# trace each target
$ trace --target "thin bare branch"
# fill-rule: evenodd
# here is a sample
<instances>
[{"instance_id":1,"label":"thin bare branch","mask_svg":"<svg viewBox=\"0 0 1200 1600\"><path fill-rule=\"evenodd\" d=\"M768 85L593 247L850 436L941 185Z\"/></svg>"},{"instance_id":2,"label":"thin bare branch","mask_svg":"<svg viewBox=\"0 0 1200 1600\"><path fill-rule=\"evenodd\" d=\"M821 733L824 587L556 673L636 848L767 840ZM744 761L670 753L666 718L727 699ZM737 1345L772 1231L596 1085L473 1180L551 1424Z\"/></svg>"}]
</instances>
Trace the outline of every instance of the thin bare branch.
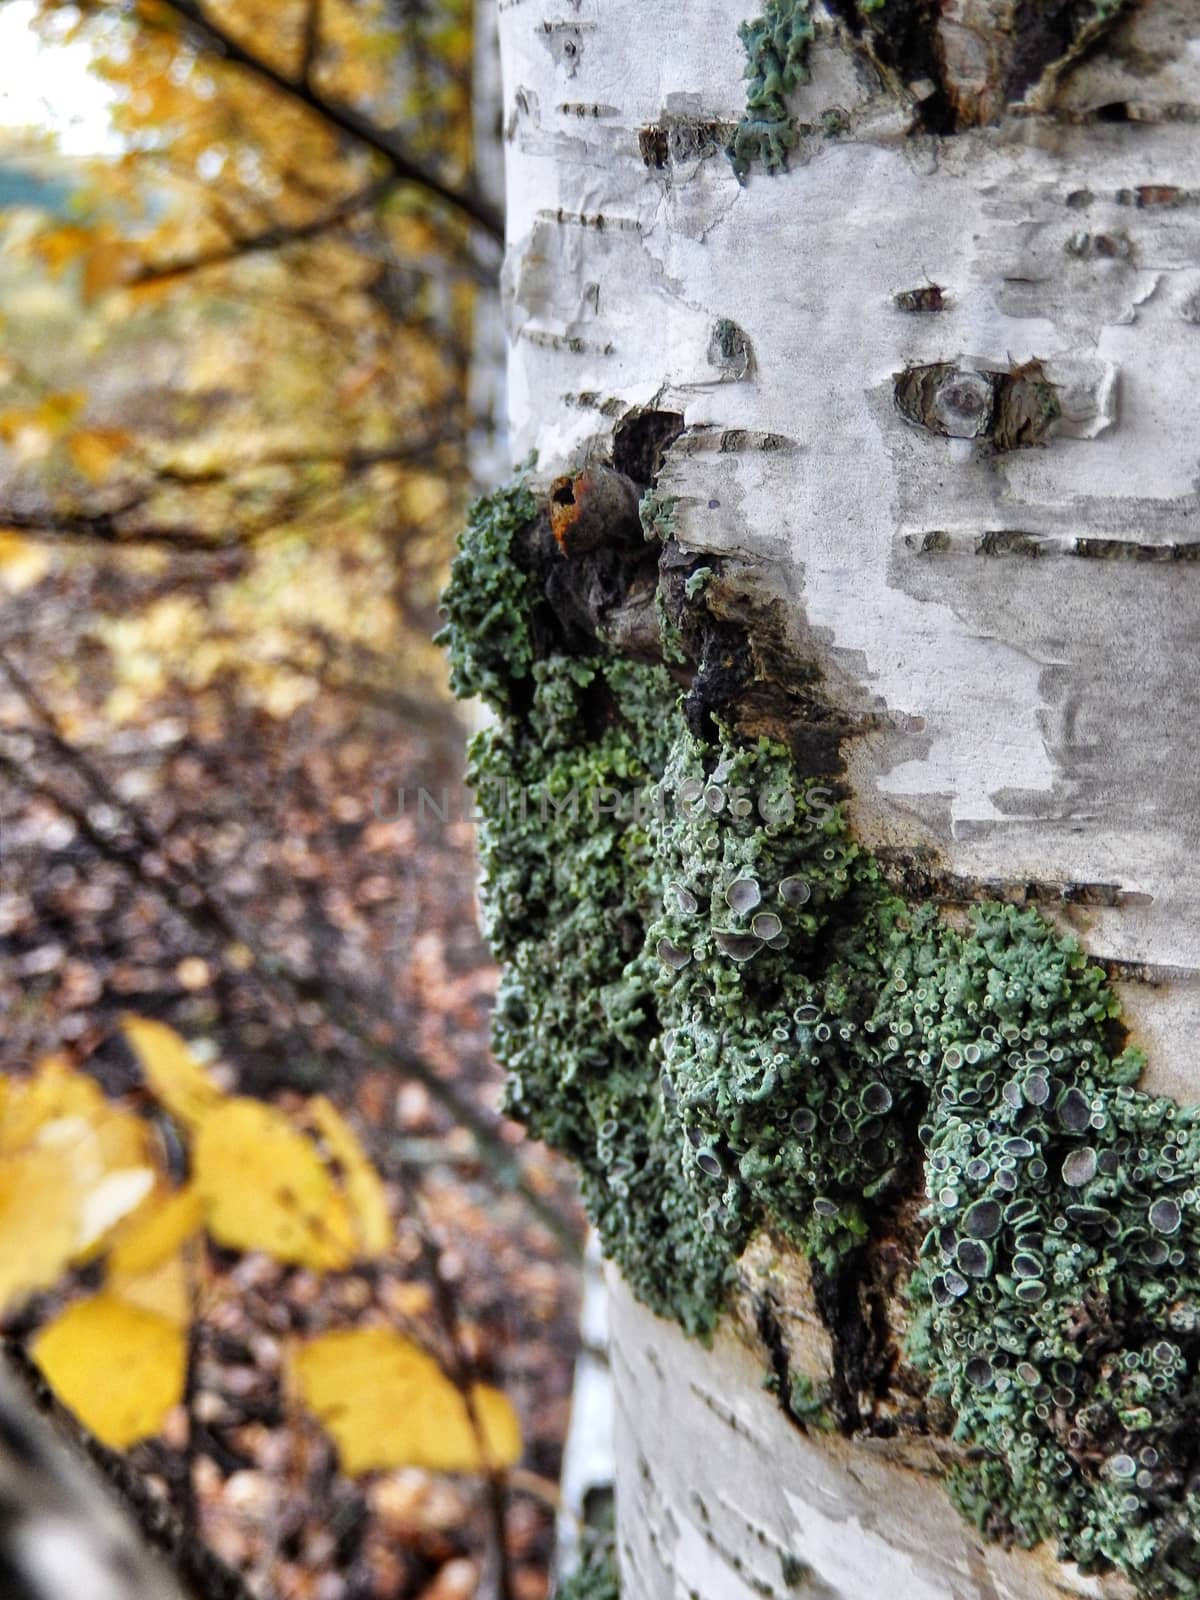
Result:
<instances>
[{"instance_id":1,"label":"thin bare branch","mask_svg":"<svg viewBox=\"0 0 1200 1600\"><path fill-rule=\"evenodd\" d=\"M135 527L122 526L122 518L135 512L143 503L140 499L136 503L116 510L90 513L78 510L60 512L51 507L24 509L0 507L0 528L29 535L88 542L123 548L164 547L189 552L225 552L237 547L241 540L223 533L214 537L182 526L152 524Z\"/></svg>"},{"instance_id":2,"label":"thin bare branch","mask_svg":"<svg viewBox=\"0 0 1200 1600\"><path fill-rule=\"evenodd\" d=\"M347 136L357 141L384 159L397 179L418 186L477 225L499 242L504 242L503 218L473 183L456 188L408 151L398 133L382 128L352 106L327 98L310 83L289 77L211 18L196 0L158 0L159 4L178 18L201 47L244 69L302 105Z\"/></svg>"},{"instance_id":3,"label":"thin bare branch","mask_svg":"<svg viewBox=\"0 0 1200 1600\"><path fill-rule=\"evenodd\" d=\"M321 44L321 0L309 0L306 16L300 68L300 82L311 89L314 71Z\"/></svg>"},{"instance_id":4,"label":"thin bare branch","mask_svg":"<svg viewBox=\"0 0 1200 1600\"><path fill-rule=\"evenodd\" d=\"M0 505L0 529L41 537L126 548L161 547L194 554L225 553L247 546L280 526L313 494L313 486L295 483L262 516L247 524L226 526L213 533L180 521L165 522L147 515L154 492L162 486L210 487L233 484L250 473L272 465L299 468L326 466L337 468L348 478L380 465L430 466L434 451L457 440L453 432L441 432L377 446L351 446L327 451L279 450L217 468L165 464L155 468L152 481L113 504L98 506Z\"/></svg>"},{"instance_id":5,"label":"thin bare branch","mask_svg":"<svg viewBox=\"0 0 1200 1600\"><path fill-rule=\"evenodd\" d=\"M344 198L328 209L301 223L276 224L183 259L145 265L124 286L131 287L171 281L211 267L224 265L253 254L275 251L295 243L316 238L381 202L402 180L397 174L391 173Z\"/></svg>"},{"instance_id":6,"label":"thin bare branch","mask_svg":"<svg viewBox=\"0 0 1200 1600\"><path fill-rule=\"evenodd\" d=\"M191 468L181 465L163 464L154 469L158 481L190 485L227 483L255 470L272 466L310 467L326 465L341 468L347 475L355 475L377 465L427 465L433 451L441 446L459 442L460 434L448 431L408 441L373 447L350 446L326 451L296 450L271 451L241 462L235 462L220 468ZM0 506L0 525L4 509Z\"/></svg>"},{"instance_id":7,"label":"thin bare branch","mask_svg":"<svg viewBox=\"0 0 1200 1600\"><path fill-rule=\"evenodd\" d=\"M461 1335L461 1313L457 1294L443 1267L442 1253L428 1221L419 1194L409 1194L407 1212L417 1223L417 1234L433 1298L434 1307L446 1346L443 1368L462 1399L473 1434L484 1476L495 1565L494 1583L490 1591L495 1600L513 1600L512 1577L507 1544L507 1475L505 1469L494 1461L476 1399L473 1366Z\"/></svg>"}]
</instances>

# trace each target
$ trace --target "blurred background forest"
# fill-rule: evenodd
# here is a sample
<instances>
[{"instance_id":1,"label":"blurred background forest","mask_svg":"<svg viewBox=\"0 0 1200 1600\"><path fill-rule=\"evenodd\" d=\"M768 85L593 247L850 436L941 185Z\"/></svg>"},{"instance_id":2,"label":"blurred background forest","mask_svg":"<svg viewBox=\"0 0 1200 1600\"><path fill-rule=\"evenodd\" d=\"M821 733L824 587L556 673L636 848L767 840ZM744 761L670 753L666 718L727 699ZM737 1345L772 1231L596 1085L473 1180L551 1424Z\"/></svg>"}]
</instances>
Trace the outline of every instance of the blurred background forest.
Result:
<instances>
[{"instance_id":1,"label":"blurred background forest","mask_svg":"<svg viewBox=\"0 0 1200 1600\"><path fill-rule=\"evenodd\" d=\"M550 1593L555 1505L575 1343L578 1219L567 1175L501 1117L487 1038L494 975L475 926L471 824L461 790L462 738L433 645L437 596L464 508L503 454L491 333L501 230L492 106L473 97L477 49L469 0L0 0L0 496L0 1237L2 1329L173 1514L176 1540L203 1542L256 1596L540 1600ZM295 1375L294 1351L325 1334L386 1329L432 1357L469 1425L468 1445L447 1454L445 1421L357 1450ZM254 1192L254 1148L214 1150L220 1115L233 1129L241 1095L271 1108L256 1134L316 1186L348 1209L345 1248L315 1233L291 1189ZM84 1140L94 1176L83 1193L83 1143L71 1147L72 1215L60 1249L47 1244L49 1208L32 1217L29 1177L50 1182L64 1137ZM120 1386L149 1338L171 1354L155 1400L109 1418L88 1408ZM228 1218L200 1180L204 1140L237 1176L242 1155L255 1218ZM521 1437L490 1433L479 1398L499 1389ZM99 1332L70 1340L90 1314Z\"/></svg>"}]
</instances>

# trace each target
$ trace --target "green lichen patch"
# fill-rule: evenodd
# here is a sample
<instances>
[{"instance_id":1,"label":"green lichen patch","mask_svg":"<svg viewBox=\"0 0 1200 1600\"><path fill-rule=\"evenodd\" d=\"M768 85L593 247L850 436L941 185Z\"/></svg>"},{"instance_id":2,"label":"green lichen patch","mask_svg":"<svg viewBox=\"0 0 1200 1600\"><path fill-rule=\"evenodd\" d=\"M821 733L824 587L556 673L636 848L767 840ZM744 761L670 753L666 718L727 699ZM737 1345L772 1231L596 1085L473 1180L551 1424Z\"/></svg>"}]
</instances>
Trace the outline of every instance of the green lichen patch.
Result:
<instances>
[{"instance_id":1,"label":"green lichen patch","mask_svg":"<svg viewBox=\"0 0 1200 1600\"><path fill-rule=\"evenodd\" d=\"M674 520L678 500L677 496L660 494L656 489L647 491L639 503L639 515L646 540L665 540L674 536L675 528Z\"/></svg>"},{"instance_id":2,"label":"green lichen patch","mask_svg":"<svg viewBox=\"0 0 1200 1600\"><path fill-rule=\"evenodd\" d=\"M737 177L742 181L757 161L770 173L786 168L788 154L797 144L798 132L787 110L785 96L806 80L808 51L815 34L810 0L768 0L762 15L740 25L738 33L746 54L746 113L735 130L727 152Z\"/></svg>"},{"instance_id":3,"label":"green lichen patch","mask_svg":"<svg viewBox=\"0 0 1200 1600\"><path fill-rule=\"evenodd\" d=\"M620 1600L619 1578L613 1537L593 1539L586 1547L579 1565L555 1590L554 1600Z\"/></svg>"},{"instance_id":4,"label":"green lichen patch","mask_svg":"<svg viewBox=\"0 0 1200 1600\"><path fill-rule=\"evenodd\" d=\"M754 359L750 340L742 328L729 318L719 318L714 325L710 338L707 353L709 364L716 368L723 378L739 381L751 375L754 368Z\"/></svg>"},{"instance_id":5,"label":"green lichen patch","mask_svg":"<svg viewBox=\"0 0 1200 1600\"><path fill-rule=\"evenodd\" d=\"M964 1453L952 1492L984 1533L1030 1543L1049 1538L1086 1570L1120 1567L1154 1600L1200 1600L1200 1113L1136 1089L1142 1058L1127 1047L1105 973L1034 910L985 903L962 928L896 895L852 835L834 792L776 740L735 736L732 705L694 715L699 688L747 684L702 662L686 699L667 665L623 659L599 637L568 651L541 613L572 569L564 553L548 577L500 554L529 548L518 519L538 516L533 496L509 488L472 514L451 578L448 637L459 686L487 692L499 716L472 744L488 932L504 968L494 1027L513 1114L578 1163L587 1208L635 1294L697 1335L712 1329L743 1246L763 1224L804 1246L814 1260L814 1279L857 1306L856 1272L913 1192L925 1193L909 1288L910 1359L951 1409ZM696 650L715 580L664 547L673 652ZM807 1423L854 1417L838 1400L797 1388L782 1357L773 1377L792 1415ZM729 621L709 637L733 651Z\"/></svg>"},{"instance_id":6,"label":"green lichen patch","mask_svg":"<svg viewBox=\"0 0 1200 1600\"><path fill-rule=\"evenodd\" d=\"M441 599L447 627L434 639L448 648L451 690L460 698L481 697L498 712L509 704L512 681L528 677L534 657L529 617L532 602L526 575L514 559L513 539L536 516L534 497L520 479L471 505L451 580Z\"/></svg>"},{"instance_id":7,"label":"green lichen patch","mask_svg":"<svg viewBox=\"0 0 1200 1600\"><path fill-rule=\"evenodd\" d=\"M958 1499L982 1526L1030 1542L1049 1537L1086 1570L1115 1563L1153 1596L1200 1594L1199 1501L1191 1481L1200 1462L1197 1316L1200 1290L1200 1116L1133 1088L1142 1063L1135 1052L1114 1048L1115 999L1099 970L1031 913L983 909L974 932L916 984L902 970L914 1033L935 1061L930 1108L923 1129L930 1228L910 1294L923 1310L913 1349L955 1408L957 1436L983 1449L985 1459L959 1476Z\"/></svg>"},{"instance_id":8,"label":"green lichen patch","mask_svg":"<svg viewBox=\"0 0 1200 1600\"><path fill-rule=\"evenodd\" d=\"M683 1124L689 1172L698 1197L722 1227L727 1210L740 1217L748 1199L756 1213L765 1212L829 1270L868 1233L863 1203L881 1191L904 1163L898 1099L864 1070L855 1050L879 979L861 931L880 903L877 874L854 845L826 787L798 778L788 752L764 739L740 749L724 735L715 746L684 732L678 737L664 775L665 804L654 828L655 855L664 875L662 910L647 932L657 961L662 1090Z\"/></svg>"},{"instance_id":9,"label":"green lichen patch","mask_svg":"<svg viewBox=\"0 0 1200 1600\"><path fill-rule=\"evenodd\" d=\"M663 669L612 660L556 657L533 667L535 689L528 715L495 724L473 740L469 774L484 819L480 835L487 930L505 970L494 1018L496 1052L509 1070L507 1105L535 1134L570 1155L579 1165L585 1202L606 1246L643 1300L698 1334L712 1328L734 1256L748 1235L748 1221L721 1233L708 1231L683 1169L683 1132L658 1092L653 964L645 954L646 929L658 906L658 876L647 816L666 759L677 690Z\"/></svg>"},{"instance_id":10,"label":"green lichen patch","mask_svg":"<svg viewBox=\"0 0 1200 1600\"><path fill-rule=\"evenodd\" d=\"M834 1432L835 1425L828 1397L818 1385L807 1374L798 1373L790 1375L786 1400L786 1408L790 1416L805 1429L811 1428L824 1432Z\"/></svg>"}]
</instances>

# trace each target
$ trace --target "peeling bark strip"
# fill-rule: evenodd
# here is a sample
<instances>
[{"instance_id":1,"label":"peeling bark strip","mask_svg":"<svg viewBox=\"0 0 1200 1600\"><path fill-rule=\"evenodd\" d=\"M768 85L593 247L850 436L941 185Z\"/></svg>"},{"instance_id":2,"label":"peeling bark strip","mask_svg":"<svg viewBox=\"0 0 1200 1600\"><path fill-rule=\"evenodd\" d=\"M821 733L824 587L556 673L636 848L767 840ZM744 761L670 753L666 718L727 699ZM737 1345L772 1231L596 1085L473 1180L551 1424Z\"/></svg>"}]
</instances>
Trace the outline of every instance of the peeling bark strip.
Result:
<instances>
[{"instance_id":1,"label":"peeling bark strip","mask_svg":"<svg viewBox=\"0 0 1200 1600\"><path fill-rule=\"evenodd\" d=\"M497 1020L518 1110L580 1160L590 1205L636 1292L702 1330L728 1281L733 1315L771 1373L772 1399L724 1341L683 1358L663 1327L625 1317L616 1366L635 1434L621 1484L623 1577L637 1597L862 1594L899 1571L905 1598L1123 1592L1114 1560L1149 1594L1196 1596L1193 1414L1200 1356L1194 1113L1153 1097L1163 1084L1191 1102L1200 942L1200 730L1190 698L1200 606L1193 579L1200 421L1200 146L1199 18L1190 0L1107 8L995 4L774 7L748 24L752 77L744 80L729 0L694 0L686 12L609 0L578 14L591 27L570 88L525 6L504 13L511 119L509 317L515 446L565 478L560 518L590 493L579 471L611 466L638 484L643 535L559 542L535 504L510 547L537 600L504 623L508 710L480 776L516 772L550 794L522 820L493 813L494 920L511 965ZM911 1467L950 1476L961 1505L989 1536L1044 1542L1037 1558L986 1549L912 1490ZM737 125L748 87L760 98L745 185L697 131ZM676 808L617 823L615 793L660 776ZM818 831L766 830L752 799L767 778ZM1119 979L1130 1044L1154 1040L1150 1068L1135 1089L1108 979ZM877 1505L909 1504L919 1533L862 1509L862 1475ZM622 454L652 423L675 419L654 449ZM569 814L578 781L601 790L600 807ZM652 1389L675 1424L642 1429ZM1072 928L1094 959L1075 966L1061 929ZM791 173L761 182L752 169L774 155ZM621 102L601 119L556 109ZM931 64L915 67L920 22Z\"/></svg>"},{"instance_id":2,"label":"peeling bark strip","mask_svg":"<svg viewBox=\"0 0 1200 1600\"><path fill-rule=\"evenodd\" d=\"M1195 563L1200 560L1200 541L1163 544L1140 543L1125 539L1067 538L1009 529L998 529L975 535L953 535L941 529L918 535L904 535L905 548L921 555L970 554L991 557L1023 557L1031 559L1058 556L1072 556L1087 560L1151 563Z\"/></svg>"},{"instance_id":3,"label":"peeling bark strip","mask_svg":"<svg viewBox=\"0 0 1200 1600\"><path fill-rule=\"evenodd\" d=\"M942 310L945 303L945 292L941 286L936 284L928 284L912 290L897 291L893 298L898 310L909 313L934 313Z\"/></svg>"},{"instance_id":4,"label":"peeling bark strip","mask_svg":"<svg viewBox=\"0 0 1200 1600\"><path fill-rule=\"evenodd\" d=\"M644 164L661 171L672 165L684 166L725 152L734 131L734 124L721 121L683 118L675 118L644 126L638 133L639 150Z\"/></svg>"}]
</instances>

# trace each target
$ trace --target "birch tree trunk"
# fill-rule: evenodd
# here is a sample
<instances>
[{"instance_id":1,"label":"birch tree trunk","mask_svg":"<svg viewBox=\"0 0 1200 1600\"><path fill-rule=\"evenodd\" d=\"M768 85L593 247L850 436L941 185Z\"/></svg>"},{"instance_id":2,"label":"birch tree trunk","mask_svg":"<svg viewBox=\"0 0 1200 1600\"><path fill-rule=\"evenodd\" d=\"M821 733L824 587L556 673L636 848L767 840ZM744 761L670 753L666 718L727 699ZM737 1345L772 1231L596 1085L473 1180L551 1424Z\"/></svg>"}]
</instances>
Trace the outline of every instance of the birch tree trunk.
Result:
<instances>
[{"instance_id":1,"label":"birch tree trunk","mask_svg":"<svg viewBox=\"0 0 1200 1600\"><path fill-rule=\"evenodd\" d=\"M740 178L724 151L746 109L736 0L567 0L558 10L501 0L507 143L509 392L516 459L536 447L541 468L562 473L610 453L614 421L642 406L682 420L656 479L682 550L717 559L749 598L784 601L790 647L818 670L849 792L852 827L906 894L954 909L990 897L1036 906L1107 968L1149 1064L1142 1086L1194 1102L1200 1007L1200 912L1196 870L1200 728L1194 709L1200 573L1197 473L1200 403L1200 18L1194 0L1149 0L1127 7L961 0L815 11L816 35L786 108L798 132L783 172L766 173L754 129ZM839 1358L799 1255L763 1236L743 1256L733 1311L708 1349L652 1315L612 1276L620 1573L629 1600L864 1597L877 1585L903 1600L1128 1593L1121 1576L1085 1577L1045 1546L1028 1553L983 1541L950 1504L938 1483L956 1447L905 1427L905 1399L881 1383L854 1395L852 1438L799 1430L762 1385L763 1373L828 1377ZM884 1294L874 1302L872 1337L884 1345L902 1335L902 1310Z\"/></svg>"}]
</instances>

